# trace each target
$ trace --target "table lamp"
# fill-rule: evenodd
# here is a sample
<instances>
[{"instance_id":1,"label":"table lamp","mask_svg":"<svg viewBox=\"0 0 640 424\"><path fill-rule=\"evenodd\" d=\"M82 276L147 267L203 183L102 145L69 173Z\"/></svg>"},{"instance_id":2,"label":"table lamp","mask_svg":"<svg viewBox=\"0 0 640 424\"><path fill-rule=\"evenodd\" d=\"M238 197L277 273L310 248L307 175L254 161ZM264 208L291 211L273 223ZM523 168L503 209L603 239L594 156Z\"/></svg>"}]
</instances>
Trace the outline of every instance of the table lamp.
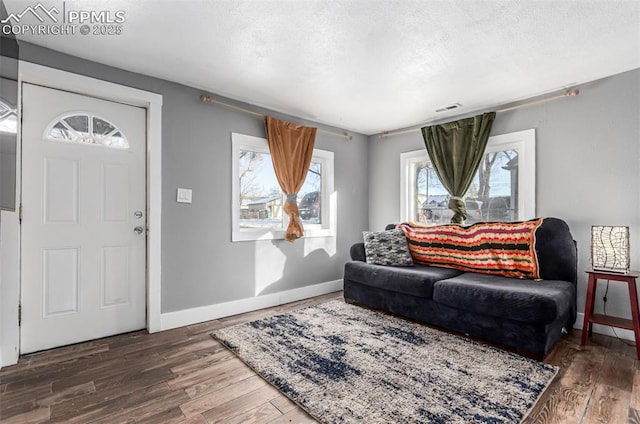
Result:
<instances>
[{"instance_id":1,"label":"table lamp","mask_svg":"<svg viewBox=\"0 0 640 424\"><path fill-rule=\"evenodd\" d=\"M591 258L593 270L600 271L624 273L628 273L630 269L630 257L629 226L592 226L591 233Z\"/></svg>"}]
</instances>

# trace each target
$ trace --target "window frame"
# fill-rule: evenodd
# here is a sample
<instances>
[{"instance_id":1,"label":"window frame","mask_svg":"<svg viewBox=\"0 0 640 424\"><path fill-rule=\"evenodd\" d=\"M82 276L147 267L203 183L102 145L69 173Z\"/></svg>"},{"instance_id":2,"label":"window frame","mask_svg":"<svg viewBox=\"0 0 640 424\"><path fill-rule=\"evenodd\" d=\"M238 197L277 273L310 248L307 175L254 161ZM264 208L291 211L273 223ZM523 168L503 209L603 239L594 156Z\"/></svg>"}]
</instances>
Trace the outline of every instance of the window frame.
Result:
<instances>
[{"instance_id":1,"label":"window frame","mask_svg":"<svg viewBox=\"0 0 640 424\"><path fill-rule=\"evenodd\" d=\"M536 183L535 172L536 168L535 159L535 129L530 129L489 137L485 153L490 153L507 150L518 150L518 213L517 220L524 220L536 218ZM416 213L415 207L412 203L415 196L415 185L411 183L416 179L414 164L422 162L430 162L426 149L400 153L400 222L412 220Z\"/></svg>"},{"instance_id":2,"label":"window frame","mask_svg":"<svg viewBox=\"0 0 640 424\"><path fill-rule=\"evenodd\" d=\"M269 154L268 141L264 138L236 133L232 133L232 185L231 202L232 224L232 242L264 240L273 240L284 239L289 220L288 216L283 212L282 226L266 228L240 228L240 205L238 200L240 191L239 171L240 151L247 150ZM304 237L335 237L336 212L334 186L334 152L317 149L313 149L312 162L320 163L322 171L320 209L322 220L321 224L309 224L304 227ZM285 197L283 193L283 202Z\"/></svg>"}]
</instances>

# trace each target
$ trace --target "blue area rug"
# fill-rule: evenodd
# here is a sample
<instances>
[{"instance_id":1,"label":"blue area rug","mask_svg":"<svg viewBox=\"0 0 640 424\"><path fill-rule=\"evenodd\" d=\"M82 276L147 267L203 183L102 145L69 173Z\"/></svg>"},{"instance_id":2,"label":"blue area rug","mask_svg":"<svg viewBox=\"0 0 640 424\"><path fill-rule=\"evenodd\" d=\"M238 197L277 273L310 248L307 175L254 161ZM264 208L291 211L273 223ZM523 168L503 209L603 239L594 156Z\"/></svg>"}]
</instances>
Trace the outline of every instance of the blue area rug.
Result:
<instances>
[{"instance_id":1,"label":"blue area rug","mask_svg":"<svg viewBox=\"0 0 640 424\"><path fill-rule=\"evenodd\" d=\"M382 313L334 300L320 305L282 314L216 331L213 335L269 382L322 423L520 423L558 372L557 368L549 365Z\"/></svg>"}]
</instances>

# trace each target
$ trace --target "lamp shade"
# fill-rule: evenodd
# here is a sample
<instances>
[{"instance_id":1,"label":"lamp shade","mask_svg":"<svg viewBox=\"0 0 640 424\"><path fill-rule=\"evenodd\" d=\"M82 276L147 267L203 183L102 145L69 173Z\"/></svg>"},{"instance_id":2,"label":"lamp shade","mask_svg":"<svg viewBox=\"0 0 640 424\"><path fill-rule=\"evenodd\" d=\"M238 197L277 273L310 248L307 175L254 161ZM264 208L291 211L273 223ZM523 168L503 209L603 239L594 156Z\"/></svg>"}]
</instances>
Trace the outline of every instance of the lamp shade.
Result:
<instances>
[{"instance_id":1,"label":"lamp shade","mask_svg":"<svg viewBox=\"0 0 640 424\"><path fill-rule=\"evenodd\" d=\"M625 226L592 226L591 237L591 253L592 269L599 271L626 273L630 271L630 254L629 227Z\"/></svg>"}]
</instances>

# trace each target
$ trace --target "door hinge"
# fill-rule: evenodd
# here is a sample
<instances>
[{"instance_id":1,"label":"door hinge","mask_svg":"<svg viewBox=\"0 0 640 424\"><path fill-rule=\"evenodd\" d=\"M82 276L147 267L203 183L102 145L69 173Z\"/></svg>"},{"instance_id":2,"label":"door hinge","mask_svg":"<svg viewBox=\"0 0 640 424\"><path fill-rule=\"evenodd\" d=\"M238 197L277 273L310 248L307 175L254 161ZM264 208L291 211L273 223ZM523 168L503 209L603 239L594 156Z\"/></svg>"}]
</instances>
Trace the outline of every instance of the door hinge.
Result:
<instances>
[{"instance_id":1,"label":"door hinge","mask_svg":"<svg viewBox=\"0 0 640 424\"><path fill-rule=\"evenodd\" d=\"M19 327L21 325L22 315L22 306L23 305L19 304L18 309L18 323Z\"/></svg>"},{"instance_id":2,"label":"door hinge","mask_svg":"<svg viewBox=\"0 0 640 424\"><path fill-rule=\"evenodd\" d=\"M19 208L19 224L23 223L22 222L23 214L23 208L22 203L20 203Z\"/></svg>"}]
</instances>

